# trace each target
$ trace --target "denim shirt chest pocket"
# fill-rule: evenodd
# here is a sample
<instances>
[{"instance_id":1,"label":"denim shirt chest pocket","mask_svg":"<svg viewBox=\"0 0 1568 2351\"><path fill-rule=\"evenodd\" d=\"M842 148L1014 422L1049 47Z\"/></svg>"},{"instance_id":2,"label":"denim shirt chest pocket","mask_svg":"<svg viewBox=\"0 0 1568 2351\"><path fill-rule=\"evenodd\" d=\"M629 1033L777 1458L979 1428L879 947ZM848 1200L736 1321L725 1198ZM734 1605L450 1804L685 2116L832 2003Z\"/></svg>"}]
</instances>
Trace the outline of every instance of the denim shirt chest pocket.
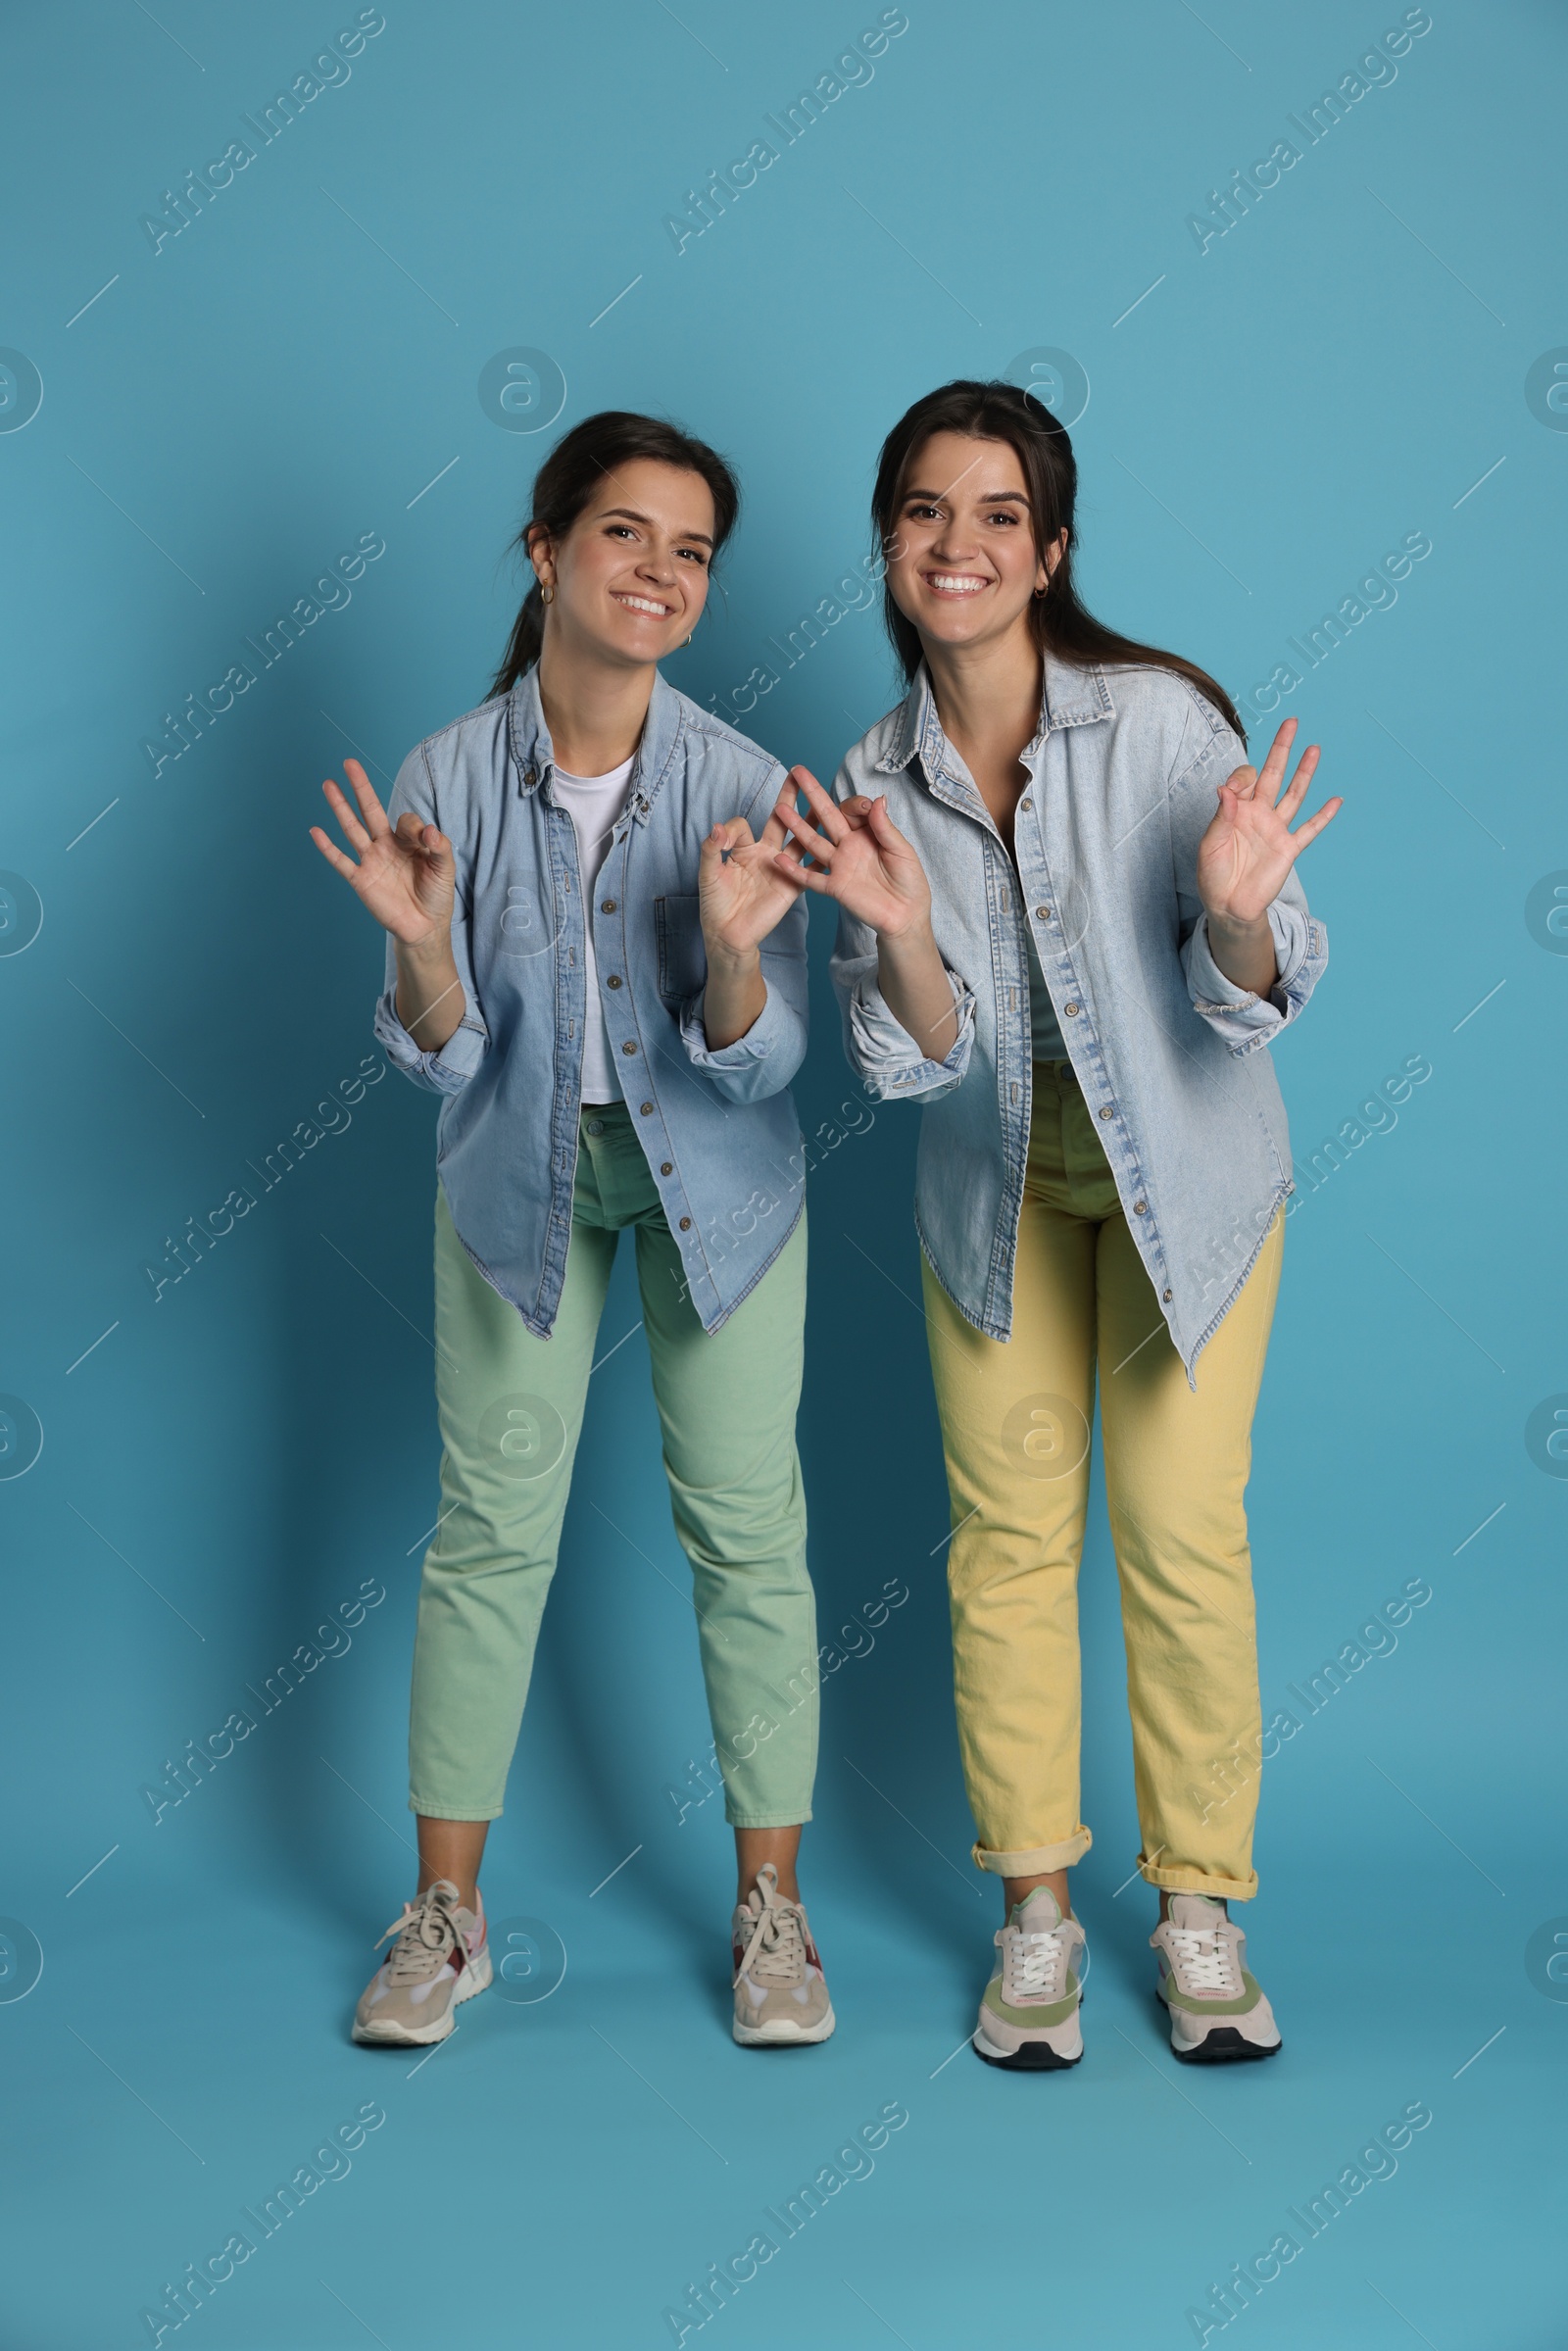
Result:
<instances>
[{"instance_id":1,"label":"denim shirt chest pocket","mask_svg":"<svg viewBox=\"0 0 1568 2351\"><path fill-rule=\"evenodd\" d=\"M658 988L662 1000L670 1007L683 1004L703 990L707 976L706 949L700 917L700 899L695 893L658 896L654 906L657 948Z\"/></svg>"}]
</instances>

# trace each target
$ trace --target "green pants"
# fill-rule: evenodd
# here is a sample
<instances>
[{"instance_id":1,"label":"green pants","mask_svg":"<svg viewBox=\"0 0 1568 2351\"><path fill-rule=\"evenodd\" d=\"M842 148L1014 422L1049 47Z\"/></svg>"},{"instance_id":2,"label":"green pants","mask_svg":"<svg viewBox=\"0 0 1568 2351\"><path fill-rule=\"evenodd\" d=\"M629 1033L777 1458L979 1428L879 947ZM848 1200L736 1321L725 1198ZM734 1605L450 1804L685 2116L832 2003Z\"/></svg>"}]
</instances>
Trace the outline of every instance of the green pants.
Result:
<instances>
[{"instance_id":1,"label":"green pants","mask_svg":"<svg viewBox=\"0 0 1568 2351\"><path fill-rule=\"evenodd\" d=\"M692 1567L700 1651L730 1823L770 1828L808 1820L817 1743L817 1657L813 1593L806 1566L806 1510L794 1431L802 1379L807 1252L805 1216L767 1272L715 1335L707 1335L683 1286L682 1265L628 1112L620 1103L584 1107L565 1281L552 1337L541 1341L481 1276L457 1238L443 1193L437 1192L435 1253L436 1386L442 1442L440 1525L423 1563L413 1679L410 1744L411 1810L427 1817L487 1821L500 1815L558 1548L605 1298L621 1228L633 1227L643 1312L675 1530ZM600 1487L606 1517L620 1519L613 1484Z\"/></svg>"}]
</instances>

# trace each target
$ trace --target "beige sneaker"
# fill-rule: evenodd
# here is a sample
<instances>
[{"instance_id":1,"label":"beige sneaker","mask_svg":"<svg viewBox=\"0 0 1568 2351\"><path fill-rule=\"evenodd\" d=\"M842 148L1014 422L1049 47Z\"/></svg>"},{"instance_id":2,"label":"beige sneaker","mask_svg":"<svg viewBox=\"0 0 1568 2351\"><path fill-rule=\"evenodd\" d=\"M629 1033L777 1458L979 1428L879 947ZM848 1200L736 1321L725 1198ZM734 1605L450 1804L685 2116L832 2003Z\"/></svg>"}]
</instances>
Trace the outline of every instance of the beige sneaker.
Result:
<instances>
[{"instance_id":1,"label":"beige sneaker","mask_svg":"<svg viewBox=\"0 0 1568 2351\"><path fill-rule=\"evenodd\" d=\"M836 2018L803 1905L777 1896L777 1871L768 1863L760 1869L753 1891L733 1914L734 2002L733 2038L743 2046L793 2045L825 2041L834 2033Z\"/></svg>"},{"instance_id":2,"label":"beige sneaker","mask_svg":"<svg viewBox=\"0 0 1568 2351\"><path fill-rule=\"evenodd\" d=\"M1268 2000L1245 1965L1246 1937L1218 1901L1200 1894L1174 1893L1169 1898L1169 1914L1150 1939L1159 1956L1158 1997L1167 2005L1172 2050L1183 2061L1209 2063L1265 2058L1277 2052L1283 2044Z\"/></svg>"},{"instance_id":3,"label":"beige sneaker","mask_svg":"<svg viewBox=\"0 0 1568 2351\"><path fill-rule=\"evenodd\" d=\"M1001 1957L984 1994L972 2042L977 2054L990 2064L1014 2070L1061 2070L1078 2064L1084 2052L1079 2020L1083 1979L1087 1972L1087 1940L1081 1924L1070 1915L1064 1920L1051 1888L1039 1886L1013 1907L1007 1924L994 1938Z\"/></svg>"},{"instance_id":4,"label":"beige sneaker","mask_svg":"<svg viewBox=\"0 0 1568 2351\"><path fill-rule=\"evenodd\" d=\"M356 2042L421 2045L445 2039L454 2030L454 2007L490 1985L492 1970L480 1894L477 1913L459 1904L457 1886L440 1879L405 1908L379 1940L395 1939L387 1961L378 1969L358 2004L352 2033Z\"/></svg>"}]
</instances>

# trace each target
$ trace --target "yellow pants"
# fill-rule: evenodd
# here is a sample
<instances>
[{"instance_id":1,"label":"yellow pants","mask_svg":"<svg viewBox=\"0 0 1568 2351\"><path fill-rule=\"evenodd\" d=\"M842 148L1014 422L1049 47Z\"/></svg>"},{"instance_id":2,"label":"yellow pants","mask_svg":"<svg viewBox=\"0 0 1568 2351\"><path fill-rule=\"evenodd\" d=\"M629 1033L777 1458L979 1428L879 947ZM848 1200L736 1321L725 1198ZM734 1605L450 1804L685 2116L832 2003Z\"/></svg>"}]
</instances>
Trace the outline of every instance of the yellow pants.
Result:
<instances>
[{"instance_id":1,"label":"yellow pants","mask_svg":"<svg viewBox=\"0 0 1568 2351\"><path fill-rule=\"evenodd\" d=\"M1081 1701L1077 1579L1086 1520L1097 1362L1108 1509L1120 1585L1144 1879L1158 1887L1247 1899L1257 1890L1251 1857L1260 1726L1251 1580L1244 1498L1250 1463L1250 1430L1278 1285L1284 1222L1277 1216L1243 1290L1199 1357L1192 1391L1118 1201L1113 1179L1069 1064L1037 1064L1028 1169L1015 1266L1013 1339L1000 1344L969 1326L924 1265L925 1304L954 1521L949 1567L958 1733L980 1868L1011 1877L1073 1865L1092 1843L1079 1818Z\"/></svg>"}]
</instances>

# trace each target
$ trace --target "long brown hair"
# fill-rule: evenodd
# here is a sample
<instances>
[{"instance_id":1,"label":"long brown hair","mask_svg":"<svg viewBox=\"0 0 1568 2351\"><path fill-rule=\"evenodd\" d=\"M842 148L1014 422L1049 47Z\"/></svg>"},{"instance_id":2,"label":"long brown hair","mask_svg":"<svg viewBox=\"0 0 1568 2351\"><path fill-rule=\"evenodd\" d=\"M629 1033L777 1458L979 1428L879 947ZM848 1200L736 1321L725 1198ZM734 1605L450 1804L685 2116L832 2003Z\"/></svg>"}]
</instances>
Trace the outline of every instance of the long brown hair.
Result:
<instances>
[{"instance_id":1,"label":"long brown hair","mask_svg":"<svg viewBox=\"0 0 1568 2351\"><path fill-rule=\"evenodd\" d=\"M1007 443L1017 455L1027 486L1036 547L1042 550L1066 533L1063 551L1047 593L1031 602L1030 622L1037 646L1080 665L1156 665L1183 675L1205 696L1245 743L1245 730L1230 698L1212 677L1187 659L1119 635L1092 616L1078 596L1072 570L1077 469L1068 433L1048 409L1010 382L958 379L927 394L906 412L883 443L872 500L873 527L884 562L896 541L902 489L912 456L929 437L943 431ZM899 607L884 578L884 623L906 680L912 679L922 660L919 632Z\"/></svg>"},{"instance_id":2,"label":"long brown hair","mask_svg":"<svg viewBox=\"0 0 1568 2351\"><path fill-rule=\"evenodd\" d=\"M726 462L712 449L669 421L631 412L608 411L592 415L570 429L551 451L533 482L532 511L514 542L526 559L530 532L541 527L554 539L562 539L579 517L603 479L623 464L647 459L697 474L708 486L715 513L712 555L716 557L734 527L740 509L739 483ZM543 638L544 607L537 580L526 593L489 693L506 694L538 658Z\"/></svg>"}]
</instances>

